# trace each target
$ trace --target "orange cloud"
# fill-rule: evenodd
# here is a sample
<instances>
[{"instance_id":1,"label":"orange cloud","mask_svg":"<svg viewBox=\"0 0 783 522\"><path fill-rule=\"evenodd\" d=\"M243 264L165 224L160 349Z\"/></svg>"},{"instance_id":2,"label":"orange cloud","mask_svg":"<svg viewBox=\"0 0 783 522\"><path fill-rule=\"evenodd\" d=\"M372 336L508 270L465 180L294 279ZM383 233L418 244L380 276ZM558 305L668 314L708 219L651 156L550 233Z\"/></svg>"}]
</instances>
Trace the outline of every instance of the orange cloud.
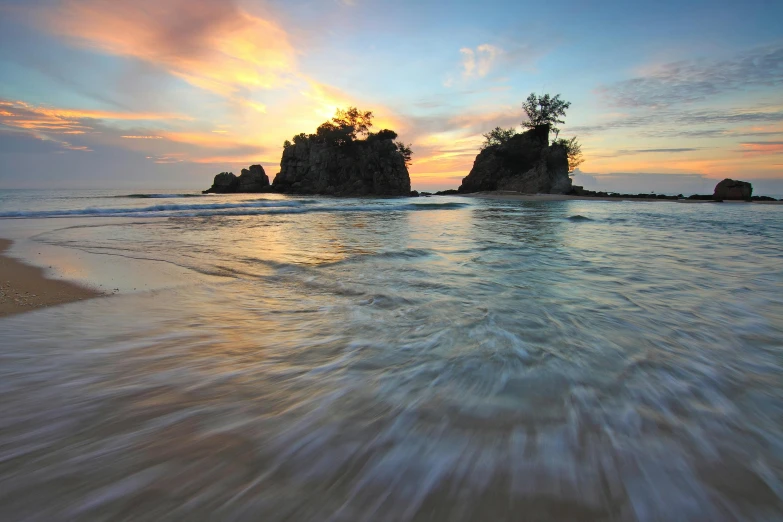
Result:
<instances>
[{"instance_id":1,"label":"orange cloud","mask_svg":"<svg viewBox=\"0 0 783 522\"><path fill-rule=\"evenodd\" d=\"M256 146L259 144L251 142L253 140L240 141L230 135L222 134L216 134L212 132L163 132L162 137L173 142L194 145L205 148L212 149L243 146Z\"/></svg>"},{"instance_id":2,"label":"orange cloud","mask_svg":"<svg viewBox=\"0 0 783 522\"><path fill-rule=\"evenodd\" d=\"M203 164L244 165L261 163L264 164L280 164L280 158L264 158L257 154L239 154L241 155L217 156L212 156L194 159L193 163Z\"/></svg>"},{"instance_id":3,"label":"orange cloud","mask_svg":"<svg viewBox=\"0 0 783 522\"><path fill-rule=\"evenodd\" d=\"M226 95L233 95L241 88L271 88L287 83L286 75L294 70L295 53L284 30L272 22L249 14L239 9L232 1L214 0L136 0L129 2L114 0L62 0L59 9L41 11L41 18L48 29L81 45L104 53L135 58L162 67L172 74L200 88Z\"/></svg>"},{"instance_id":4,"label":"orange cloud","mask_svg":"<svg viewBox=\"0 0 783 522\"><path fill-rule=\"evenodd\" d=\"M740 144L741 150L746 156L753 155L766 155L779 154L783 153L783 142L777 141L779 142L762 142L742 143Z\"/></svg>"},{"instance_id":5,"label":"orange cloud","mask_svg":"<svg viewBox=\"0 0 783 522\"><path fill-rule=\"evenodd\" d=\"M0 112L0 125L24 130L65 134L83 134L91 130L88 120L95 120L99 119L133 121L180 120L190 120L185 116L168 113L140 113L54 108L42 106L36 106L20 101L2 101L2 106L7 108Z\"/></svg>"}]
</instances>

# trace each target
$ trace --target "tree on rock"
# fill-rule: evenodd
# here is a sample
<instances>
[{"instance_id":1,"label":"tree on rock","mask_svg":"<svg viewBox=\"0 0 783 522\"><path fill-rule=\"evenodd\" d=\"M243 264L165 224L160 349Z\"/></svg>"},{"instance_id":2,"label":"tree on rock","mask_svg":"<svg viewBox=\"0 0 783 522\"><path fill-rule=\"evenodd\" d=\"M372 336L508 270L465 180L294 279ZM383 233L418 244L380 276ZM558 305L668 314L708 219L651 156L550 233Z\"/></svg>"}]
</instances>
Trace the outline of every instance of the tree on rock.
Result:
<instances>
[{"instance_id":1,"label":"tree on rock","mask_svg":"<svg viewBox=\"0 0 783 522\"><path fill-rule=\"evenodd\" d=\"M581 145L577 140L576 135L569 140L564 138L555 140L553 144L562 146L565 148L568 161L568 172L573 173L576 168L584 162L584 159L582 154Z\"/></svg>"},{"instance_id":2,"label":"tree on rock","mask_svg":"<svg viewBox=\"0 0 783 522\"><path fill-rule=\"evenodd\" d=\"M351 139L357 139L358 135L366 135L372 125L373 113L370 111L361 111L354 107L350 107L347 109L337 109L335 116L331 119L331 124L348 132Z\"/></svg>"},{"instance_id":3,"label":"tree on rock","mask_svg":"<svg viewBox=\"0 0 783 522\"><path fill-rule=\"evenodd\" d=\"M398 134L390 129L382 129L377 132L370 132L373 125L373 112L350 107L346 109L338 109L332 118L318 126L314 134L301 133L284 142L280 171L273 181L273 191L284 193L346 195L384 195L397 196L410 194L410 176L407 168L411 162L412 151L410 146L401 141L397 141Z\"/></svg>"},{"instance_id":4,"label":"tree on rock","mask_svg":"<svg viewBox=\"0 0 783 522\"><path fill-rule=\"evenodd\" d=\"M549 129L559 133L559 129L555 125L565 123L561 118L565 116L566 110L570 107L571 103L561 99L559 93L553 97L548 94L541 96L531 93L523 104L522 107L528 117L529 121L522 123L522 126L528 128L540 128L545 126Z\"/></svg>"},{"instance_id":5,"label":"tree on rock","mask_svg":"<svg viewBox=\"0 0 783 522\"><path fill-rule=\"evenodd\" d=\"M401 155L405 163L406 167L410 166L412 162L412 155L413 153L410 144L406 145L403 141L394 142L397 150Z\"/></svg>"},{"instance_id":6,"label":"tree on rock","mask_svg":"<svg viewBox=\"0 0 783 522\"><path fill-rule=\"evenodd\" d=\"M517 131L513 128L504 129L500 127L498 127L481 136L484 136L485 140L481 147L481 151L489 147L497 145L501 145L509 141L513 137L517 135Z\"/></svg>"}]
</instances>

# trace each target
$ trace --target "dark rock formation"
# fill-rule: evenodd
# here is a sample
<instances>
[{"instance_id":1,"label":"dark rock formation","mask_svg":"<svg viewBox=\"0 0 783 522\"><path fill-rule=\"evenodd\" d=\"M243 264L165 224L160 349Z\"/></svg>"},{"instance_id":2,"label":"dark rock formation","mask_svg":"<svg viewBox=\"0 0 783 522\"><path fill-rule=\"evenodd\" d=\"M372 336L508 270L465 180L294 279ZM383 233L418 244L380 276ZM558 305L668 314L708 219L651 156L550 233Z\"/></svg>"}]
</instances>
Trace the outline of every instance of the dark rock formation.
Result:
<instances>
[{"instance_id":1,"label":"dark rock formation","mask_svg":"<svg viewBox=\"0 0 783 522\"><path fill-rule=\"evenodd\" d=\"M269 188L270 184L269 179L261 165L253 165L246 169L242 169L241 174L238 179L239 183L237 192L247 193L258 192L264 192Z\"/></svg>"},{"instance_id":2,"label":"dark rock formation","mask_svg":"<svg viewBox=\"0 0 783 522\"><path fill-rule=\"evenodd\" d=\"M409 175L404 159L391 139L358 140L339 145L313 139L303 139L296 143L288 144L284 149L280 170L273 183L273 188L276 192L306 194L322 194L346 196L380 195L387 196L408 196L411 192Z\"/></svg>"},{"instance_id":3,"label":"dark rock formation","mask_svg":"<svg viewBox=\"0 0 783 522\"><path fill-rule=\"evenodd\" d=\"M212 187L204 191L203 194L214 193L222 194L229 193L245 193L266 192L270 191L270 185L268 177L261 165L253 165L246 169L242 169L241 174L238 178L233 173L223 172L215 176Z\"/></svg>"},{"instance_id":4,"label":"dark rock formation","mask_svg":"<svg viewBox=\"0 0 783 522\"><path fill-rule=\"evenodd\" d=\"M233 173L223 172L215 176L212 187L202 192L205 194L214 193L222 194L225 193L232 193L236 192L239 185L239 179Z\"/></svg>"},{"instance_id":5,"label":"dark rock formation","mask_svg":"<svg viewBox=\"0 0 783 522\"><path fill-rule=\"evenodd\" d=\"M460 193L458 190L454 189L446 189L448 190L438 191L433 194L435 195L456 195Z\"/></svg>"},{"instance_id":6,"label":"dark rock formation","mask_svg":"<svg viewBox=\"0 0 783 522\"><path fill-rule=\"evenodd\" d=\"M460 193L501 190L514 191L524 193L567 194L572 190L572 183L568 173L568 163L566 147L558 144L549 145L548 140L549 129L547 125L514 136L504 143L487 147L479 153L468 176L464 178L459 189Z\"/></svg>"},{"instance_id":7,"label":"dark rock formation","mask_svg":"<svg viewBox=\"0 0 783 522\"><path fill-rule=\"evenodd\" d=\"M717 184L714 190L713 199L720 201L725 200L751 200L752 194L752 184L747 182L729 179L727 178Z\"/></svg>"}]
</instances>

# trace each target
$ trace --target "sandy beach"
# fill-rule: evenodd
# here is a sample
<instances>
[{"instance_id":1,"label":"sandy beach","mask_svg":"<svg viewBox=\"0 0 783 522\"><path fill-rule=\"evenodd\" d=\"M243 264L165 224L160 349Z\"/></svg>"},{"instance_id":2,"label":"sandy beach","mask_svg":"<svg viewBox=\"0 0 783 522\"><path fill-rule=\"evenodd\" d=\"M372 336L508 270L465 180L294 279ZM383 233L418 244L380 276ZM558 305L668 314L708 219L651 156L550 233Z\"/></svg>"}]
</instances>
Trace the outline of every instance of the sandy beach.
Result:
<instances>
[{"instance_id":1,"label":"sandy beach","mask_svg":"<svg viewBox=\"0 0 783 522\"><path fill-rule=\"evenodd\" d=\"M44 307L62 304L100 296L104 294L95 290L66 281L45 278L43 269L27 265L4 254L12 244L11 240L0 239L0 317L24 312Z\"/></svg>"}]
</instances>

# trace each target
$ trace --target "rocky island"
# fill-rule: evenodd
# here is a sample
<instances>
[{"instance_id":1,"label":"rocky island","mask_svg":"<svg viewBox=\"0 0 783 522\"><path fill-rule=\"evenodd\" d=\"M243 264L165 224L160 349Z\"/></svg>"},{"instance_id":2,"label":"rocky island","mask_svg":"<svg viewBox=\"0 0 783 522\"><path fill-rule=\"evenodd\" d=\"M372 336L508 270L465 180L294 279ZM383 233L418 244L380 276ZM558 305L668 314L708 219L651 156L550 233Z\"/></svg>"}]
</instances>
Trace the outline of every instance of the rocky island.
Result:
<instances>
[{"instance_id":1,"label":"rocky island","mask_svg":"<svg viewBox=\"0 0 783 522\"><path fill-rule=\"evenodd\" d=\"M560 99L560 94L552 97L548 94L541 96L531 93L522 106L528 119L520 125L528 130L519 134L514 128L504 129L498 127L484 135L485 140L470 172L463 180L458 192L463 193L500 190L532 194L569 194L572 190L572 182L569 174L581 161L581 149L575 137L569 140L557 138L560 132L556 125L560 123L571 103ZM556 137L550 144L549 136L554 130Z\"/></svg>"},{"instance_id":2,"label":"rocky island","mask_svg":"<svg viewBox=\"0 0 783 522\"><path fill-rule=\"evenodd\" d=\"M572 188L572 182L569 173L569 165L566 147L559 143L549 144L548 138L550 130L549 125L542 125L520 134L516 134L499 143L488 145L479 153L469 174L463 180L458 190L461 193L501 190L537 194L568 194Z\"/></svg>"},{"instance_id":3,"label":"rocky island","mask_svg":"<svg viewBox=\"0 0 783 522\"><path fill-rule=\"evenodd\" d=\"M223 172L215 176L212 187L204 191L203 194L216 193L222 194L229 193L247 193L270 192L270 184L269 179L261 165L251 165L248 170L243 168L239 177L229 172Z\"/></svg>"},{"instance_id":4,"label":"rocky island","mask_svg":"<svg viewBox=\"0 0 783 522\"><path fill-rule=\"evenodd\" d=\"M541 96L531 93L522 105L528 120L520 124L524 130L496 128L484 135L485 139L469 173L458 188L431 193L412 191L408 168L412 153L410 146L396 140L398 133L388 129L371 132L373 113L352 108L337 111L333 118L321 124L313 134L300 133L284 143L279 172L271 184L262 166L254 165L242 170L239 177L227 171L216 175L212 187L202 192L220 194L273 192L277 193L346 196L399 196L462 195L481 193L503 193L504 198L513 195L570 198L588 197L618 199L714 201L777 201L769 196L753 196L753 185L744 181L725 179L716 186L713 194L684 196L650 193L628 194L589 190L573 185L570 175L582 161L581 147L576 138L560 139L557 125L562 123L570 103L549 94Z\"/></svg>"},{"instance_id":5,"label":"rocky island","mask_svg":"<svg viewBox=\"0 0 783 522\"><path fill-rule=\"evenodd\" d=\"M271 185L262 167L258 164L243 170L239 178L232 173L221 173L216 176L212 187L203 193L276 192L290 194L317 194L343 196L407 196L411 194L410 177L407 169L412 153L410 147L401 142L394 141L399 135L388 128L375 133L369 130L372 125L372 112L359 110L352 107L345 110L339 110L332 119L320 125L314 134L302 133L285 142L281 163L281 169Z\"/></svg>"}]
</instances>

